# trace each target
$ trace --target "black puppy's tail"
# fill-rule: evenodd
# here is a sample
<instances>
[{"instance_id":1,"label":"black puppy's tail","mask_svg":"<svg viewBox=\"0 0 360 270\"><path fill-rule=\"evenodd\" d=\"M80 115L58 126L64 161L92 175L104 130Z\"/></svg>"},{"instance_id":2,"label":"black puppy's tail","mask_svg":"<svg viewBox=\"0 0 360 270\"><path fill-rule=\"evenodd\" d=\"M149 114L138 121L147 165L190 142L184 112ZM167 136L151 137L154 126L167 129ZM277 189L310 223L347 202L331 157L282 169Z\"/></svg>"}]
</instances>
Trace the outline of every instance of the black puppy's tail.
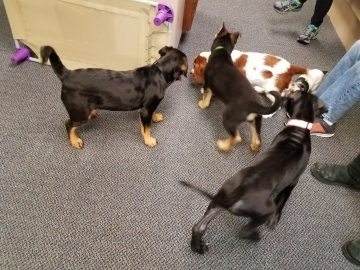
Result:
<instances>
[{"instance_id":1,"label":"black puppy's tail","mask_svg":"<svg viewBox=\"0 0 360 270\"><path fill-rule=\"evenodd\" d=\"M191 188L195 190L202 195L203 195L211 200L212 200L214 196L209 193L206 191L202 190L199 188L187 182L183 181L179 181L181 184L187 187Z\"/></svg>"},{"instance_id":2,"label":"black puppy's tail","mask_svg":"<svg viewBox=\"0 0 360 270\"><path fill-rule=\"evenodd\" d=\"M272 105L267 107L265 106L258 107L254 113L260 114L262 115L271 114L273 113L280 107L281 103L281 94L277 91L268 91L270 92L266 92L266 95L270 94L271 95L274 97L274 101Z\"/></svg>"},{"instance_id":3,"label":"black puppy's tail","mask_svg":"<svg viewBox=\"0 0 360 270\"><path fill-rule=\"evenodd\" d=\"M50 58L50 62L53 69L56 75L61 79L63 78L64 74L68 71L61 61L59 57L55 51L51 46L43 46L42 48L41 46L40 52L43 64L46 63Z\"/></svg>"}]
</instances>

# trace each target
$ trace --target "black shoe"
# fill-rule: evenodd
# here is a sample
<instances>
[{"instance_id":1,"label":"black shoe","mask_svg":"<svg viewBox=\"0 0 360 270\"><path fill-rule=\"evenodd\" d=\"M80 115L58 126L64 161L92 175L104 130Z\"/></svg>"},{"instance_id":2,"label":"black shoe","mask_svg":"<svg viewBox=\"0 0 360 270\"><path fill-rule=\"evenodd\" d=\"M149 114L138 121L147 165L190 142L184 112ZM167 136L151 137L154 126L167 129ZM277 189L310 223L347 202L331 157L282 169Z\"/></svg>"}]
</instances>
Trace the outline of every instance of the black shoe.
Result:
<instances>
[{"instance_id":1,"label":"black shoe","mask_svg":"<svg viewBox=\"0 0 360 270\"><path fill-rule=\"evenodd\" d=\"M360 240L356 240L358 241L349 241L345 243L342 247L342 252L346 259L352 263L358 266L360 266Z\"/></svg>"},{"instance_id":2,"label":"black shoe","mask_svg":"<svg viewBox=\"0 0 360 270\"><path fill-rule=\"evenodd\" d=\"M360 183L359 183L353 178L349 175L348 171L347 166L343 166L331 164L315 163L311 168L310 170L312 174L315 178L323 183L333 185L339 185L348 187L353 189L360 190Z\"/></svg>"}]
</instances>

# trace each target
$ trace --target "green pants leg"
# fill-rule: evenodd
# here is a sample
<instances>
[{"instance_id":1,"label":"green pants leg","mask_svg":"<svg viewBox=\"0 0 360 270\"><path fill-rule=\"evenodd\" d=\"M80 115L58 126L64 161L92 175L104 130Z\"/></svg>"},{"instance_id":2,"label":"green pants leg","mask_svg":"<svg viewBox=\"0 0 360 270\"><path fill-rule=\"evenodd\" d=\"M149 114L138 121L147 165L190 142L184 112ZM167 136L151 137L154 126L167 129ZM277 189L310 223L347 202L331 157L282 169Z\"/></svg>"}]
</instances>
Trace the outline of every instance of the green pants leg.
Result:
<instances>
[{"instance_id":1,"label":"green pants leg","mask_svg":"<svg viewBox=\"0 0 360 270\"><path fill-rule=\"evenodd\" d=\"M350 175L353 179L359 183L360 183L360 153L353 161L349 163L347 167L348 167L348 171Z\"/></svg>"}]
</instances>

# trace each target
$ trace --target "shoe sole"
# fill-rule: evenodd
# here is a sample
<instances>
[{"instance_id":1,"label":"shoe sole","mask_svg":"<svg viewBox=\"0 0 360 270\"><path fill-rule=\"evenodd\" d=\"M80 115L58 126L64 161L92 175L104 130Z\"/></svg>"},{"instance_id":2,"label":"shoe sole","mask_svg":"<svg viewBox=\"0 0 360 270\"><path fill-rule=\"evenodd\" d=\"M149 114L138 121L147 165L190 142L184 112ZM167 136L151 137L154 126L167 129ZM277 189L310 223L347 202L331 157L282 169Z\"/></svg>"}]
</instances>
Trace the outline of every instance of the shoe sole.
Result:
<instances>
[{"instance_id":1,"label":"shoe sole","mask_svg":"<svg viewBox=\"0 0 360 270\"><path fill-rule=\"evenodd\" d=\"M329 181L324 178L319 174L318 173L315 169L316 168L311 167L310 170L311 174L319 181L325 184L330 185L345 187L351 189L355 191L360 191L360 187L355 187L344 183L332 182Z\"/></svg>"},{"instance_id":2,"label":"shoe sole","mask_svg":"<svg viewBox=\"0 0 360 270\"><path fill-rule=\"evenodd\" d=\"M316 40L317 39L316 35L313 39L312 37L309 41L307 41L297 38L297 42L304 45L309 45L311 41L312 40Z\"/></svg>"},{"instance_id":3,"label":"shoe sole","mask_svg":"<svg viewBox=\"0 0 360 270\"><path fill-rule=\"evenodd\" d=\"M285 11L281 11L275 8L273 8L276 12L283 15L284 14L286 14L290 12L297 12L301 11L301 9L297 10L291 10Z\"/></svg>"},{"instance_id":4,"label":"shoe sole","mask_svg":"<svg viewBox=\"0 0 360 270\"><path fill-rule=\"evenodd\" d=\"M326 138L329 138L334 136L334 134L324 133L310 133L310 135L315 136Z\"/></svg>"},{"instance_id":5,"label":"shoe sole","mask_svg":"<svg viewBox=\"0 0 360 270\"><path fill-rule=\"evenodd\" d=\"M309 45L310 44L310 40L309 42L302 40L297 39L297 42L303 45Z\"/></svg>"},{"instance_id":6,"label":"shoe sole","mask_svg":"<svg viewBox=\"0 0 360 270\"><path fill-rule=\"evenodd\" d=\"M349 252L348 253L347 244L346 242L342 247L341 249L344 256L347 260L354 264L358 266L360 266L360 262L351 256Z\"/></svg>"}]
</instances>

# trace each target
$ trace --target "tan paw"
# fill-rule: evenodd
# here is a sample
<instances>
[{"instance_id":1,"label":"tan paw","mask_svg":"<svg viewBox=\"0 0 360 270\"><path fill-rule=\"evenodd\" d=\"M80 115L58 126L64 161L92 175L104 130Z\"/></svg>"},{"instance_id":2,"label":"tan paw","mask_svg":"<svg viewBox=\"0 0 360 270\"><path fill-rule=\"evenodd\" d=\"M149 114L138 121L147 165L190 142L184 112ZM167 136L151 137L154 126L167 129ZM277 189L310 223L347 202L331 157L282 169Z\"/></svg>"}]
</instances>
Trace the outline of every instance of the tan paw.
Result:
<instances>
[{"instance_id":1,"label":"tan paw","mask_svg":"<svg viewBox=\"0 0 360 270\"><path fill-rule=\"evenodd\" d=\"M152 116L152 121L157 122L155 123L163 121L165 117L164 116L164 115L160 113L156 113L154 112Z\"/></svg>"},{"instance_id":2,"label":"tan paw","mask_svg":"<svg viewBox=\"0 0 360 270\"><path fill-rule=\"evenodd\" d=\"M84 143L82 139L80 138L75 138L70 141L72 146L77 149L82 149L84 147Z\"/></svg>"},{"instance_id":3,"label":"tan paw","mask_svg":"<svg viewBox=\"0 0 360 270\"><path fill-rule=\"evenodd\" d=\"M238 134L234 139L233 144L237 144L242 142L242 139L240 135Z\"/></svg>"},{"instance_id":4,"label":"tan paw","mask_svg":"<svg viewBox=\"0 0 360 270\"><path fill-rule=\"evenodd\" d=\"M259 142L258 144L252 143L250 146L251 150L255 152L256 152L260 151L261 145Z\"/></svg>"},{"instance_id":5,"label":"tan paw","mask_svg":"<svg viewBox=\"0 0 360 270\"><path fill-rule=\"evenodd\" d=\"M209 107L209 104L208 104L202 100L201 99L198 103L198 107L202 109L206 109L205 108Z\"/></svg>"},{"instance_id":6,"label":"tan paw","mask_svg":"<svg viewBox=\"0 0 360 270\"><path fill-rule=\"evenodd\" d=\"M157 144L157 140L155 138L151 137L149 138L145 141L145 144L150 147L155 147Z\"/></svg>"},{"instance_id":7,"label":"tan paw","mask_svg":"<svg viewBox=\"0 0 360 270\"><path fill-rule=\"evenodd\" d=\"M89 119L95 119L97 116L97 111L96 110L92 110L89 115Z\"/></svg>"},{"instance_id":8,"label":"tan paw","mask_svg":"<svg viewBox=\"0 0 360 270\"><path fill-rule=\"evenodd\" d=\"M224 140L218 140L217 142L217 146L220 151L222 151L226 152L230 151L232 147L230 146L232 146L230 142L230 140L226 139Z\"/></svg>"}]
</instances>

